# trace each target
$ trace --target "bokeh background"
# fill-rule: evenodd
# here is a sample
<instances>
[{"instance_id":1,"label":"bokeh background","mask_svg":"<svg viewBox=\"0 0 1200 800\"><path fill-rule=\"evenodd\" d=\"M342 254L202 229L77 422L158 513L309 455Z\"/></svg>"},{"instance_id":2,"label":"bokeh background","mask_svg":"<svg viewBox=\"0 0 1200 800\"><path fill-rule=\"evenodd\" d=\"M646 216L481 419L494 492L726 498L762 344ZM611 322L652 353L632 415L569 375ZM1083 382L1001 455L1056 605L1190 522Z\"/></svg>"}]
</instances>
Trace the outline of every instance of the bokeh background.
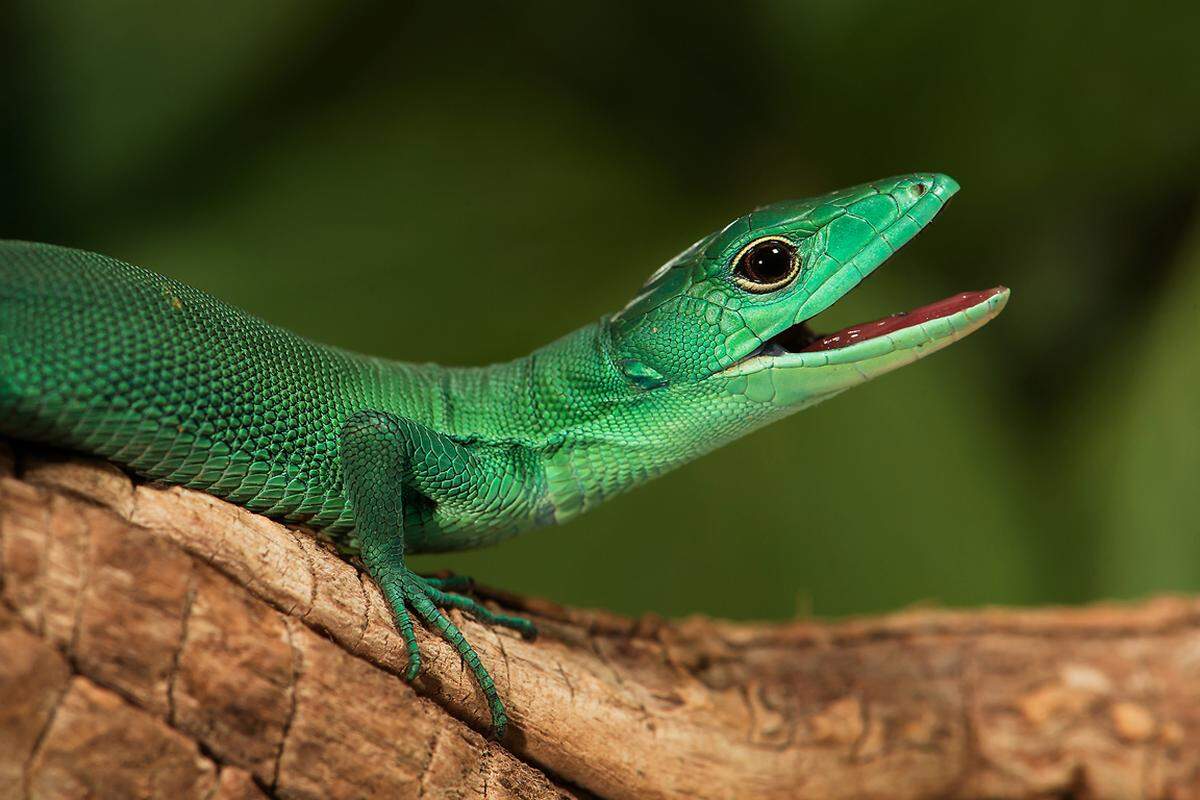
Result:
<instances>
[{"instance_id":1,"label":"bokeh background","mask_svg":"<svg viewBox=\"0 0 1200 800\"><path fill-rule=\"evenodd\" d=\"M1200 63L1196 59L1197 4L1163 3L1140 11L1124 4L818 2L606 4L524 3L484 9L437 2L16 2L9 3L0 35L0 234L90 248L159 270L316 339L399 359L474 364L512 358L624 304L653 269L692 241L751 207L915 169L949 172L964 188L934 225L823 321L828 329L1002 281L1014 289L1008 311L980 333L944 353L765 430L574 522L474 554L419 559L422 569L454 568L501 587L620 611L778 618L879 611L921 602L955 605L1070 602L1200 588Z\"/></svg>"}]
</instances>

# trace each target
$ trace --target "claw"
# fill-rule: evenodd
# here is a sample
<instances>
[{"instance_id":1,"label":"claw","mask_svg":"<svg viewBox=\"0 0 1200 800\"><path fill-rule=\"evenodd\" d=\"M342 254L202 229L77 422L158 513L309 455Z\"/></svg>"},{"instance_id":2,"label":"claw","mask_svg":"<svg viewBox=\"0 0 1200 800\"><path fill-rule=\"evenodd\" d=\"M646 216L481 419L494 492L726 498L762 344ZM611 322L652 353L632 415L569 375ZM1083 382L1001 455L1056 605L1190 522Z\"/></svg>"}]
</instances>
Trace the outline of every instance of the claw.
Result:
<instances>
[{"instance_id":1,"label":"claw","mask_svg":"<svg viewBox=\"0 0 1200 800\"><path fill-rule=\"evenodd\" d=\"M406 682L411 683L418 677L421 667L421 661L419 653L414 654L410 652L408 665L404 674L404 678Z\"/></svg>"},{"instance_id":2,"label":"claw","mask_svg":"<svg viewBox=\"0 0 1200 800\"><path fill-rule=\"evenodd\" d=\"M501 705L500 709L491 708L492 716L492 724L489 732L491 738L497 741L502 740L506 732L508 722L506 713Z\"/></svg>"}]
</instances>

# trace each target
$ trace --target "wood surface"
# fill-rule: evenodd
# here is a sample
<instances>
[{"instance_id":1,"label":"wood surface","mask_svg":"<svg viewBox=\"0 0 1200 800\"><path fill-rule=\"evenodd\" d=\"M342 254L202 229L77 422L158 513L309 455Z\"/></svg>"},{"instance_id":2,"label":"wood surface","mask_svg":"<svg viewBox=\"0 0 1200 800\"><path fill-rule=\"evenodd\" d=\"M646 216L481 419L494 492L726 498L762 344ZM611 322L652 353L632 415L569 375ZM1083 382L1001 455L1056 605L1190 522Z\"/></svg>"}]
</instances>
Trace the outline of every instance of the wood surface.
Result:
<instances>
[{"instance_id":1,"label":"wood surface","mask_svg":"<svg viewBox=\"0 0 1200 800\"><path fill-rule=\"evenodd\" d=\"M486 739L486 707L455 653L435 637L419 630L425 671L413 685L403 682L404 650L372 581L310 536L198 492L138 483L109 465L0 441L0 797L333 798L1089 798L1200 798L1200 600L1178 597L1074 609L948 611L925 609L835 623L738 624L703 618L669 621L566 608L545 601L482 592L500 607L531 615L542 632L533 643L454 614L494 676L513 721L503 743Z\"/></svg>"}]
</instances>

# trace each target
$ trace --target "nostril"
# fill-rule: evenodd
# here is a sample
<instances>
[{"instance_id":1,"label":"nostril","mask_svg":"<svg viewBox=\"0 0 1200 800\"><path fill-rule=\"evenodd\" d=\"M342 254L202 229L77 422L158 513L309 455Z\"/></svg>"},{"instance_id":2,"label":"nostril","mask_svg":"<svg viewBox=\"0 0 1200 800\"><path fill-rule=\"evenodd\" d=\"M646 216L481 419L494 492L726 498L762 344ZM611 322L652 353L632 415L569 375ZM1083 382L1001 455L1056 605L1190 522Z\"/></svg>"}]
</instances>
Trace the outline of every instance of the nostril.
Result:
<instances>
[{"instance_id":1,"label":"nostril","mask_svg":"<svg viewBox=\"0 0 1200 800\"><path fill-rule=\"evenodd\" d=\"M919 182L910 186L910 191L918 198L927 192L929 187L925 182Z\"/></svg>"}]
</instances>

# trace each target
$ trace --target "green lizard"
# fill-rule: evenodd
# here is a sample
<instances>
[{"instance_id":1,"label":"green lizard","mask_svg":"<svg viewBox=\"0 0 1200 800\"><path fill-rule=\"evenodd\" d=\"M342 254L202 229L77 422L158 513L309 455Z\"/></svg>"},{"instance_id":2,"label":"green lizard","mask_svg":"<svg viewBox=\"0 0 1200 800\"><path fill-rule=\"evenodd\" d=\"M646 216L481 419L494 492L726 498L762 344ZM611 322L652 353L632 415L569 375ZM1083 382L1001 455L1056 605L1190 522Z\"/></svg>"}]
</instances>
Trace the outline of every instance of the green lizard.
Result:
<instances>
[{"instance_id":1,"label":"green lizard","mask_svg":"<svg viewBox=\"0 0 1200 800\"><path fill-rule=\"evenodd\" d=\"M420 657L409 613L414 613L453 645L472 671L489 703L494 733L502 737L508 718L489 673L443 608L460 608L487 622L533 635L529 621L494 612L462 593L466 579L421 577L406 568L405 553L447 551L489 545L532 527L563 522L607 499L781 417L930 354L977 329L999 313L1009 294L1003 287L957 295L929 306L820 337L804 323L840 299L928 223L959 187L945 175L921 173L892 178L812 198L759 208L700 240L655 272L638 295L621 310L514 361L478 369L391 362L311 342L165 277L104 256L46 244L0 242L0 433L103 456L151 479L200 489L265 515L308 524L359 557L388 600L409 655L408 680L419 674Z\"/></svg>"}]
</instances>

